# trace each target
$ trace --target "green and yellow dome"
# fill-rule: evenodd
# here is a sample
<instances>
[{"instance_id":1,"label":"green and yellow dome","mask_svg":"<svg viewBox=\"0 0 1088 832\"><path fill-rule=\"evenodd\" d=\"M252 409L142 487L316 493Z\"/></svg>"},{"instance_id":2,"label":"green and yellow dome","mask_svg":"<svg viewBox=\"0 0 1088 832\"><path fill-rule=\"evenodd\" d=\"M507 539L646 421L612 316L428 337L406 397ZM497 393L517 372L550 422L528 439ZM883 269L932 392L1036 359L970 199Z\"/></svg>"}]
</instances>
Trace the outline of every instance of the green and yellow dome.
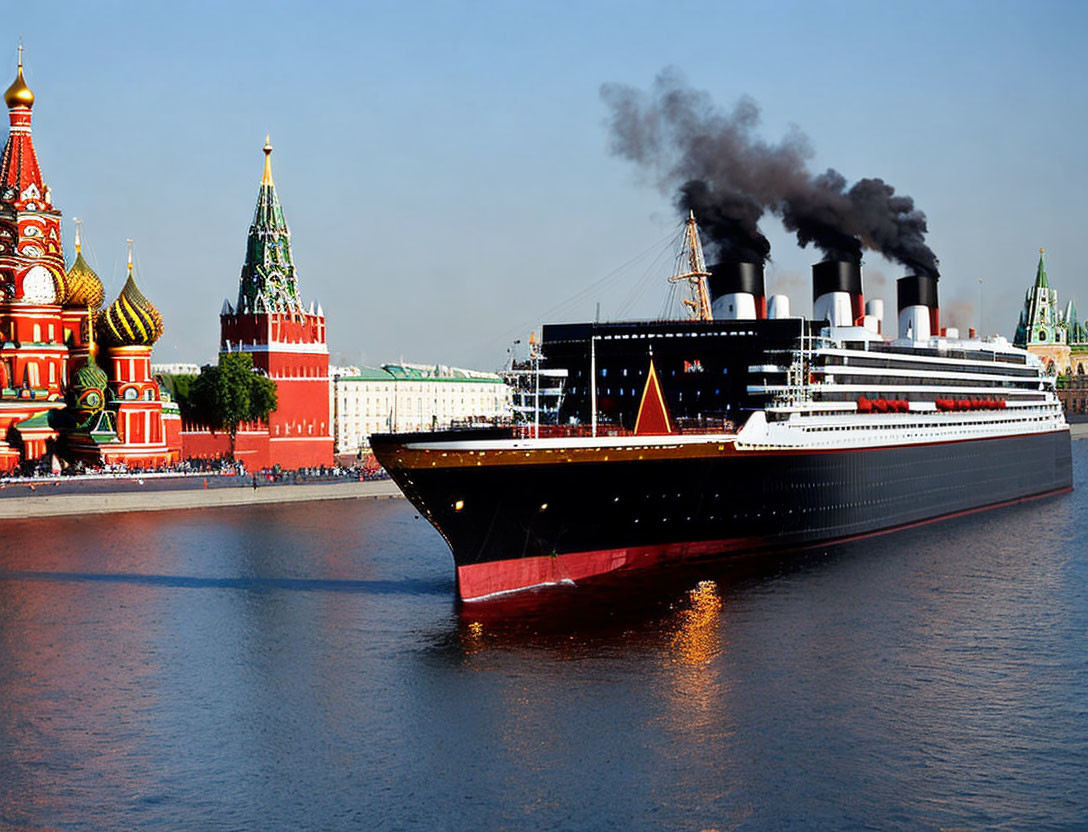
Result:
<instances>
[{"instance_id":1,"label":"green and yellow dome","mask_svg":"<svg viewBox=\"0 0 1088 832\"><path fill-rule=\"evenodd\" d=\"M102 390L106 389L109 380L107 374L96 362L93 356L89 356L86 364L77 370L72 378L72 387L78 390L89 389L97 389Z\"/></svg>"},{"instance_id":2,"label":"green and yellow dome","mask_svg":"<svg viewBox=\"0 0 1088 832\"><path fill-rule=\"evenodd\" d=\"M119 296L103 313L98 329L101 340L109 346L151 346L162 336L164 329L162 316L154 306L137 288L130 268L127 280Z\"/></svg>"},{"instance_id":3,"label":"green and yellow dome","mask_svg":"<svg viewBox=\"0 0 1088 832\"><path fill-rule=\"evenodd\" d=\"M69 390L69 394L76 408L85 416L92 415L99 412L105 407L107 395L108 377L104 370L96 363L92 352L88 357L86 364L74 373Z\"/></svg>"}]
</instances>

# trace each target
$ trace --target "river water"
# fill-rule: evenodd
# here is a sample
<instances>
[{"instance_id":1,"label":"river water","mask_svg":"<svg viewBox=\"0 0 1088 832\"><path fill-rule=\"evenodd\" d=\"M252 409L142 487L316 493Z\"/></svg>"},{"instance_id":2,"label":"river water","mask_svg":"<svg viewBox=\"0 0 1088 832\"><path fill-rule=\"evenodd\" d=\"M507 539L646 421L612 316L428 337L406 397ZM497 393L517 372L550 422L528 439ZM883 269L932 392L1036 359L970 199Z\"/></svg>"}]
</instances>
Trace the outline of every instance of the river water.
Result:
<instances>
[{"instance_id":1,"label":"river water","mask_svg":"<svg viewBox=\"0 0 1088 832\"><path fill-rule=\"evenodd\" d=\"M403 500L335 502L6 522L0 525L0 830L188 829L599 830L1076 830L1088 824L1088 441L1074 444L1078 492L786 558L671 569L462 610L455 604L452 561L442 540Z\"/></svg>"}]
</instances>

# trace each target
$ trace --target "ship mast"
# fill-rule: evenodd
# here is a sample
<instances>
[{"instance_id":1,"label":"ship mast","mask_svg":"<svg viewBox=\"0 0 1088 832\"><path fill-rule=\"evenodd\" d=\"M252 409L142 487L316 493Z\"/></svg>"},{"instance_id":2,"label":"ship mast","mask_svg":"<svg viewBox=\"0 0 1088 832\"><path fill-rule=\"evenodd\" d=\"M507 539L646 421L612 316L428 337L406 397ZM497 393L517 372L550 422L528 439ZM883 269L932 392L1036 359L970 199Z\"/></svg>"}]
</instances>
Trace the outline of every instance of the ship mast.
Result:
<instances>
[{"instance_id":1,"label":"ship mast","mask_svg":"<svg viewBox=\"0 0 1088 832\"><path fill-rule=\"evenodd\" d=\"M708 321L712 319L712 314L707 279L710 275L706 268L703 251L693 211L689 211L689 217L686 221L683 244L677 260L676 272L668 281L673 282L688 281L689 297L682 300L683 305L688 308L688 319Z\"/></svg>"}]
</instances>

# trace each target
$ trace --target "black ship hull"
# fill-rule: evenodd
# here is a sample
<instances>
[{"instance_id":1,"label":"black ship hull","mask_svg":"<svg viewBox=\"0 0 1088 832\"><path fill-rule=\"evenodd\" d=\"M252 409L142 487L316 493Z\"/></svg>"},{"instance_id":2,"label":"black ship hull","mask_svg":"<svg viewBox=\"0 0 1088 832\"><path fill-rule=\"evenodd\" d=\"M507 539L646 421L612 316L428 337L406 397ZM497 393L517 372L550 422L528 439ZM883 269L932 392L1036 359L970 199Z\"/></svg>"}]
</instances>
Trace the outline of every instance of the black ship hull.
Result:
<instances>
[{"instance_id":1,"label":"black ship hull","mask_svg":"<svg viewBox=\"0 0 1088 832\"><path fill-rule=\"evenodd\" d=\"M457 567L459 594L466 600L673 560L788 549L860 536L1071 489L1072 476L1069 431L940 443L827 450L737 450L729 439L707 437L698 443L607 445L524 443L517 447L492 442L482 454L469 440L484 436L387 435L371 437L375 454L410 500L448 541Z\"/></svg>"}]
</instances>

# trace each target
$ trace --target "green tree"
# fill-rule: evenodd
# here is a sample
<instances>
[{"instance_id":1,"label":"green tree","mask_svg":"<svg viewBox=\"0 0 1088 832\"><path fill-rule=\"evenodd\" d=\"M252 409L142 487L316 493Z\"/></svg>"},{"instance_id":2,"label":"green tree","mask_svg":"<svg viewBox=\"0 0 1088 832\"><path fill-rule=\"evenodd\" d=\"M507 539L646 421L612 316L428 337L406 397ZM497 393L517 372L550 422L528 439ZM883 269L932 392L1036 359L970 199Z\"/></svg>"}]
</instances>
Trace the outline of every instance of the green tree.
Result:
<instances>
[{"instance_id":1,"label":"green tree","mask_svg":"<svg viewBox=\"0 0 1088 832\"><path fill-rule=\"evenodd\" d=\"M183 374L173 375L165 374L158 377L160 383L178 405L183 415L187 418L194 418L194 406L192 396L192 387L198 376L191 374Z\"/></svg>"},{"instance_id":2,"label":"green tree","mask_svg":"<svg viewBox=\"0 0 1088 832\"><path fill-rule=\"evenodd\" d=\"M194 414L214 428L225 430L229 435L231 456L234 456L237 431L241 423L248 421L266 421L277 405L276 383L255 371L250 353L220 353L218 365L206 365L191 385L190 398Z\"/></svg>"}]
</instances>

